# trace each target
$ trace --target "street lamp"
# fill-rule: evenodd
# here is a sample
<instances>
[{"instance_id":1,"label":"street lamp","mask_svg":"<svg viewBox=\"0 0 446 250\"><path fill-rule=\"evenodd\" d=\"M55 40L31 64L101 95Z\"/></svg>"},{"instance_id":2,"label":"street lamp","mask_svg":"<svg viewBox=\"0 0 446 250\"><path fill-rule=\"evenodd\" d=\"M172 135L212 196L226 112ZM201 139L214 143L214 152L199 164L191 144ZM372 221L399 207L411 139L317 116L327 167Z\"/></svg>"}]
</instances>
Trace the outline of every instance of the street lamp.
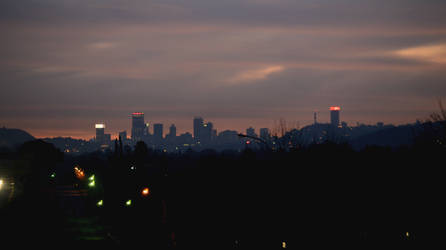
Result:
<instances>
[{"instance_id":1,"label":"street lamp","mask_svg":"<svg viewBox=\"0 0 446 250\"><path fill-rule=\"evenodd\" d=\"M260 138L254 136L246 135L239 133L238 136L240 137L249 138L260 142L266 146L266 148L270 149L271 151L271 148L266 141ZM248 141L247 140L246 144L250 144L252 142Z\"/></svg>"},{"instance_id":2,"label":"street lamp","mask_svg":"<svg viewBox=\"0 0 446 250\"><path fill-rule=\"evenodd\" d=\"M150 195L150 189L148 187L144 187L146 188L143 188L141 192L142 196L148 197L146 196Z\"/></svg>"},{"instance_id":3,"label":"street lamp","mask_svg":"<svg viewBox=\"0 0 446 250\"><path fill-rule=\"evenodd\" d=\"M94 174L87 179L90 181L88 185L90 187L94 187L95 185L95 178Z\"/></svg>"}]
</instances>

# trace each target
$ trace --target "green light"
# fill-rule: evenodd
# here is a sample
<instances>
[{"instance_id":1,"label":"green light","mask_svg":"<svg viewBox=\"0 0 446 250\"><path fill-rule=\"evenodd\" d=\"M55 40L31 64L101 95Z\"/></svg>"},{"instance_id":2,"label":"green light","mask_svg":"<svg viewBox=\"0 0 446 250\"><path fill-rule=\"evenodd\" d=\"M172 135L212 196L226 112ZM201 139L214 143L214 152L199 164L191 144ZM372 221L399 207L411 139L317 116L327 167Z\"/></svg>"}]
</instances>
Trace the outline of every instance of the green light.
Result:
<instances>
[{"instance_id":1,"label":"green light","mask_svg":"<svg viewBox=\"0 0 446 250\"><path fill-rule=\"evenodd\" d=\"M50 178L55 178L56 177L56 173L54 171L50 176Z\"/></svg>"},{"instance_id":2,"label":"green light","mask_svg":"<svg viewBox=\"0 0 446 250\"><path fill-rule=\"evenodd\" d=\"M98 207L102 207L103 205L103 200L99 200L96 204Z\"/></svg>"},{"instance_id":3,"label":"green light","mask_svg":"<svg viewBox=\"0 0 446 250\"><path fill-rule=\"evenodd\" d=\"M89 179L90 181L94 181L95 177L94 175L90 176Z\"/></svg>"},{"instance_id":4,"label":"green light","mask_svg":"<svg viewBox=\"0 0 446 250\"><path fill-rule=\"evenodd\" d=\"M126 201L125 205L126 203L126 206L131 206L132 202L132 200L127 200L129 201Z\"/></svg>"},{"instance_id":5,"label":"green light","mask_svg":"<svg viewBox=\"0 0 446 250\"><path fill-rule=\"evenodd\" d=\"M95 181L94 180L92 181L87 185L90 187L94 187L95 185Z\"/></svg>"}]
</instances>

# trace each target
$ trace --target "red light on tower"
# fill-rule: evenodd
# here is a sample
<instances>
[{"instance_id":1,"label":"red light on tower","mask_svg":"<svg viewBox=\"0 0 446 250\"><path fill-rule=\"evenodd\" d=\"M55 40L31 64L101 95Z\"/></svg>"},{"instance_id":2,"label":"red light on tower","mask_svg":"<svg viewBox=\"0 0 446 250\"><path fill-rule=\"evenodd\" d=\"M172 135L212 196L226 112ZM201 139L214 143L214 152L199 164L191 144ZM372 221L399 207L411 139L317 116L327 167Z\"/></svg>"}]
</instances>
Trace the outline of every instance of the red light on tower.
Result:
<instances>
[{"instance_id":1,"label":"red light on tower","mask_svg":"<svg viewBox=\"0 0 446 250\"><path fill-rule=\"evenodd\" d=\"M331 108L330 106L330 111L340 111L340 107L338 106L332 106Z\"/></svg>"},{"instance_id":2,"label":"red light on tower","mask_svg":"<svg viewBox=\"0 0 446 250\"><path fill-rule=\"evenodd\" d=\"M145 114L142 112L135 112L133 113L132 114L132 115L136 116L140 116Z\"/></svg>"}]
</instances>

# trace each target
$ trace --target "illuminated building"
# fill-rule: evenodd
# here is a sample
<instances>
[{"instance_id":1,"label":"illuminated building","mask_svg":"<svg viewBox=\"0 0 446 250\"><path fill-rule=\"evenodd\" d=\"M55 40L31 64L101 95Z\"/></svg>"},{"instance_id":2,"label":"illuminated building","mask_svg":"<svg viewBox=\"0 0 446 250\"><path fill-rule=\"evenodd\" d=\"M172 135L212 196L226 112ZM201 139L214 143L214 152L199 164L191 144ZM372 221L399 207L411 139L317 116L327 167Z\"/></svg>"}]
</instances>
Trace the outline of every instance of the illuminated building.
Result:
<instances>
[{"instance_id":1,"label":"illuminated building","mask_svg":"<svg viewBox=\"0 0 446 250\"><path fill-rule=\"evenodd\" d=\"M334 127L339 127L340 125L340 107L336 106L332 106L331 108L330 106L330 115L331 125Z\"/></svg>"},{"instance_id":2,"label":"illuminated building","mask_svg":"<svg viewBox=\"0 0 446 250\"><path fill-rule=\"evenodd\" d=\"M143 140L144 134L145 134L146 126L144 122L144 113L140 112L136 112L132 113L132 125L131 138L134 143Z\"/></svg>"},{"instance_id":3,"label":"illuminated building","mask_svg":"<svg viewBox=\"0 0 446 250\"><path fill-rule=\"evenodd\" d=\"M201 139L201 143L206 144L207 144L211 143L213 131L213 124L210 122L206 122L208 123L204 123L200 130L201 130L200 134L201 136L200 141Z\"/></svg>"},{"instance_id":4,"label":"illuminated building","mask_svg":"<svg viewBox=\"0 0 446 250\"><path fill-rule=\"evenodd\" d=\"M103 144L103 143L105 140L105 124L95 124L96 134L96 135L95 139L98 144Z\"/></svg>"}]
</instances>

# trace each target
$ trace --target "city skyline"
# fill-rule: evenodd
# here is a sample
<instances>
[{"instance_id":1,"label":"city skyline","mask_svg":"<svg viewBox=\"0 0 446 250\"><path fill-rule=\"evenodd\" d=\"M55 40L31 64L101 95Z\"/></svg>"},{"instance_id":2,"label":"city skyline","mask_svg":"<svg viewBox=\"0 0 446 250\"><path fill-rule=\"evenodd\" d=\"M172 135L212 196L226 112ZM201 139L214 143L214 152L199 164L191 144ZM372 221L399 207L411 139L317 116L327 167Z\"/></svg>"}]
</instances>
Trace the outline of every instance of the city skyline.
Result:
<instances>
[{"instance_id":1,"label":"city skyline","mask_svg":"<svg viewBox=\"0 0 446 250\"><path fill-rule=\"evenodd\" d=\"M139 138L143 134L142 130L147 129L148 132L153 135L154 124L160 124L164 126L163 137L169 134L169 127L173 124L176 128L177 136L181 134L188 133L194 136L194 127L193 120L196 118L204 118L201 116L195 116L191 117L187 120L180 120L170 119L163 122L152 119L148 120L144 120L144 112L133 112L126 115L125 124L122 128L116 125L122 123L122 118L111 119L106 122L100 119L88 122L88 127L78 128L77 132L67 131L62 134L58 134L53 130L49 130L48 133L39 134L33 133L32 129L16 127L30 132L34 137L39 138L72 137L71 138L88 140L93 139L97 136L97 131L94 130L99 124L103 130L105 128L111 139L118 139L120 132L126 132L128 138L132 138L132 125L135 114L142 117L140 123L144 125L149 124L150 128L141 127ZM332 113L335 109L338 113L342 108L338 106L331 106L322 111L315 110L311 114L311 119L307 119L304 123L294 120L288 120L284 118L279 118L268 122L270 126L264 126L267 124L266 119L256 119L249 121L237 127L228 122L223 119L215 119L223 123L219 125L214 119L205 119L211 124L218 133L227 130L236 131L243 134L247 128L254 128L256 133L260 133L260 129L266 128L271 131L278 128L283 121L288 129L297 128L299 129L306 126L314 124L314 114L317 114L317 123L324 124L332 124ZM406 123L394 123L379 121L344 121L344 112L339 120L339 126L343 121L349 126L357 126L358 124L375 125L379 123L395 125L399 125L410 124L423 119L419 119ZM114 121L120 121L115 124ZM180 129L177 128L180 123ZM425 118L429 117L426 114Z\"/></svg>"},{"instance_id":2,"label":"city skyline","mask_svg":"<svg viewBox=\"0 0 446 250\"><path fill-rule=\"evenodd\" d=\"M361 122L367 124L385 123L399 125L426 119L438 109L437 100L446 98L446 15L446 2L434 0L355 1L351 0L321 1L259 0L234 0L220 2L199 0L181 1L120 1L26 1L3 0L0 4L0 23L2 38L0 42L0 85L0 126L23 129L38 137L71 136L75 138L91 138L95 133L89 128L96 123L105 123L112 135L124 129L131 133L127 115L137 111L145 112L148 122L177 125L178 134L192 130L191 117L200 116L210 120L218 131L229 129L240 131L249 127L274 127L274 122L281 119L304 126L312 123L314 111L319 111L318 121L330 121L325 107L340 105L343 109L342 120L350 124Z\"/></svg>"}]
</instances>

